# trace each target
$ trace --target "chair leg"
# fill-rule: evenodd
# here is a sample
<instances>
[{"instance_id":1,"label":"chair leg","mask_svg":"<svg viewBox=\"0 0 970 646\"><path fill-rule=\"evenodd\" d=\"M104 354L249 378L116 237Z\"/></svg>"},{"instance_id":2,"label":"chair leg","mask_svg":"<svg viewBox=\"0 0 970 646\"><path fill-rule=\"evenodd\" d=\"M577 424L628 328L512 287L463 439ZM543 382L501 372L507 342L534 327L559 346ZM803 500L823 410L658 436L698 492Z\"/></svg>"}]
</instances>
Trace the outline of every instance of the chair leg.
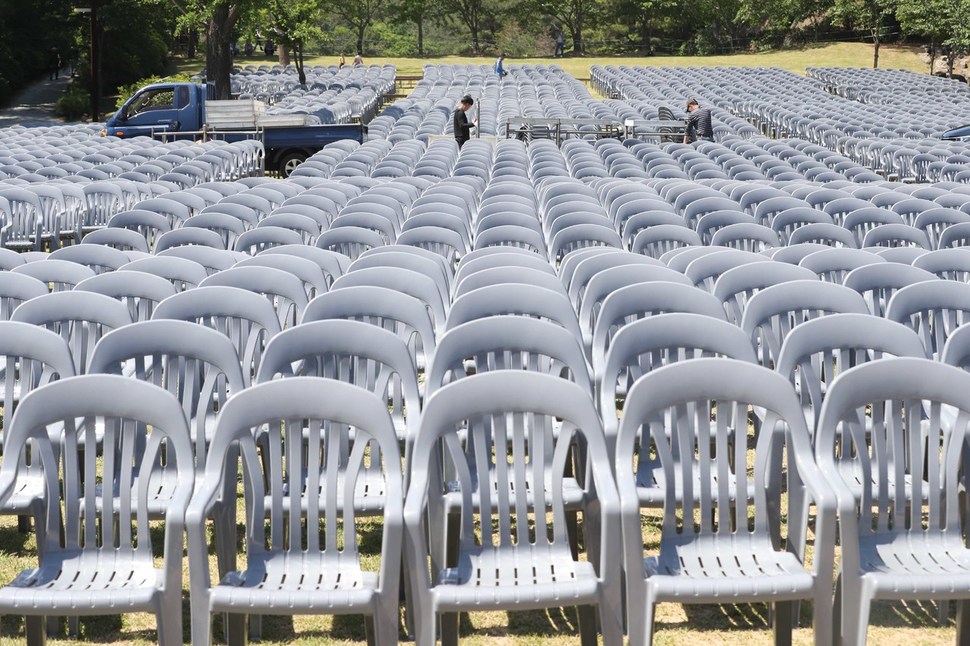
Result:
<instances>
[{"instance_id":1,"label":"chair leg","mask_svg":"<svg viewBox=\"0 0 970 646\"><path fill-rule=\"evenodd\" d=\"M597 642L597 618L595 608L589 605L585 605L577 607L578 613L580 638L582 646L596 646Z\"/></svg>"},{"instance_id":2,"label":"chair leg","mask_svg":"<svg viewBox=\"0 0 970 646\"><path fill-rule=\"evenodd\" d=\"M956 628L956 643L960 646L970 646L970 600L960 600L957 605Z\"/></svg>"},{"instance_id":3,"label":"chair leg","mask_svg":"<svg viewBox=\"0 0 970 646\"><path fill-rule=\"evenodd\" d=\"M156 615L158 639L159 646L179 646L183 643L183 628L181 602L181 594L170 599L163 599Z\"/></svg>"},{"instance_id":4,"label":"chair leg","mask_svg":"<svg viewBox=\"0 0 970 646\"><path fill-rule=\"evenodd\" d=\"M832 619L831 642L834 646L841 646L842 642L842 593L841 576L836 579L834 598L832 605ZM816 632L817 638L825 636Z\"/></svg>"},{"instance_id":5,"label":"chair leg","mask_svg":"<svg viewBox=\"0 0 970 646\"><path fill-rule=\"evenodd\" d=\"M790 601L774 602L774 641L776 646L791 646L792 640L793 606L793 602Z\"/></svg>"},{"instance_id":6,"label":"chair leg","mask_svg":"<svg viewBox=\"0 0 970 646\"><path fill-rule=\"evenodd\" d=\"M441 642L442 646L458 646L459 640L459 613L454 612L452 613L443 613L440 618L441 628Z\"/></svg>"},{"instance_id":7,"label":"chair leg","mask_svg":"<svg viewBox=\"0 0 970 646\"><path fill-rule=\"evenodd\" d=\"M226 641L229 646L245 646L249 640L249 635L247 630L248 624L248 615L228 614L225 621L225 631Z\"/></svg>"},{"instance_id":8,"label":"chair leg","mask_svg":"<svg viewBox=\"0 0 970 646\"><path fill-rule=\"evenodd\" d=\"M45 626L45 617L41 616L27 616L25 619L25 631L26 643L30 646L44 646L47 636Z\"/></svg>"},{"instance_id":9,"label":"chair leg","mask_svg":"<svg viewBox=\"0 0 970 646\"><path fill-rule=\"evenodd\" d=\"M871 599L859 590L853 596L858 603L858 607L854 613L846 597L849 591L843 590L842 631L842 640L843 646L865 646L871 603Z\"/></svg>"}]
</instances>

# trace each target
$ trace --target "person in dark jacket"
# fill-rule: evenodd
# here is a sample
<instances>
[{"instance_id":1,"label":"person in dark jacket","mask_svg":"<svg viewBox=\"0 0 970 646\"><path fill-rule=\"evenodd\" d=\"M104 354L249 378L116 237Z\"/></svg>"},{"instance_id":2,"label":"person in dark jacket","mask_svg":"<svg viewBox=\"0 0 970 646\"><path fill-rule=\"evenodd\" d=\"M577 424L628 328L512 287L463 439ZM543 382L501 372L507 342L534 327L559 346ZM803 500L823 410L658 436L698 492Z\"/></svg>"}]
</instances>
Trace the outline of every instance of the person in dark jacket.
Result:
<instances>
[{"instance_id":1,"label":"person in dark jacket","mask_svg":"<svg viewBox=\"0 0 970 646\"><path fill-rule=\"evenodd\" d=\"M696 99L689 99L687 105L687 110L688 114L686 130L684 138L684 143L691 143L698 140L710 141L714 142L711 112L709 108L700 108Z\"/></svg>"},{"instance_id":2,"label":"person in dark jacket","mask_svg":"<svg viewBox=\"0 0 970 646\"><path fill-rule=\"evenodd\" d=\"M475 123L469 121L466 113L474 103L473 98L469 95L465 95L461 100L459 105L455 110L453 116L453 128L455 138L460 148L470 137L470 132L471 128L476 127Z\"/></svg>"}]
</instances>

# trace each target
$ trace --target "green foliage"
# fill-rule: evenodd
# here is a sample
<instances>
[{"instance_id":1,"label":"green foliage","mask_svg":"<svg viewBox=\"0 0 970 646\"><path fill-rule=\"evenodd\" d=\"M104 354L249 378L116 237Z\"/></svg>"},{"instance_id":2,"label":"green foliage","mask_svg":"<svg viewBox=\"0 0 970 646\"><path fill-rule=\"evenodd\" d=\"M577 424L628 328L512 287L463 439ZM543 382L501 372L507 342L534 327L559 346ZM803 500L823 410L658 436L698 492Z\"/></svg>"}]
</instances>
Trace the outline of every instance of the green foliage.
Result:
<instances>
[{"instance_id":1,"label":"green foliage","mask_svg":"<svg viewBox=\"0 0 970 646\"><path fill-rule=\"evenodd\" d=\"M78 120L90 110L91 102L90 92L80 83L76 82L72 82L65 93L56 101L56 114L70 121L74 121Z\"/></svg>"},{"instance_id":2,"label":"green foliage","mask_svg":"<svg viewBox=\"0 0 970 646\"><path fill-rule=\"evenodd\" d=\"M72 45L72 34L77 22L72 10L74 4L68 0L0 0L0 104L4 103L16 91L31 81L41 77L46 71L48 55L53 46L65 55Z\"/></svg>"},{"instance_id":3,"label":"green foliage","mask_svg":"<svg viewBox=\"0 0 970 646\"><path fill-rule=\"evenodd\" d=\"M120 108L127 99L144 86L164 82L188 82L192 80L189 74L176 74L164 77L156 76L151 76L140 79L129 84L125 84L118 86L117 91L118 98L115 107Z\"/></svg>"},{"instance_id":4,"label":"green foliage","mask_svg":"<svg viewBox=\"0 0 970 646\"><path fill-rule=\"evenodd\" d=\"M495 39L496 49L506 53L509 57L514 58L542 56L551 56L555 45L553 40L541 22L535 22L528 27L523 26L516 22L510 22L500 30Z\"/></svg>"}]
</instances>

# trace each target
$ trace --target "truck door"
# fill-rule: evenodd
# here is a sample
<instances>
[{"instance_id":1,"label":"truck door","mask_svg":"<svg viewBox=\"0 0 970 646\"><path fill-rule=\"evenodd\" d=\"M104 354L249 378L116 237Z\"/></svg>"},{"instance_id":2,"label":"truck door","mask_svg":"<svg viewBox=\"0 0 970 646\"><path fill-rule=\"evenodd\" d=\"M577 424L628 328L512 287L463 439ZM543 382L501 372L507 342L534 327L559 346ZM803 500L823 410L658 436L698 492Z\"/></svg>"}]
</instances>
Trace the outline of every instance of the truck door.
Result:
<instances>
[{"instance_id":1,"label":"truck door","mask_svg":"<svg viewBox=\"0 0 970 646\"><path fill-rule=\"evenodd\" d=\"M142 135L150 135L154 132L188 130L194 130L196 120L190 98L190 88L186 85L161 86L155 85L142 90L132 97L119 112L115 125L118 130L124 131L124 136L130 137Z\"/></svg>"}]
</instances>

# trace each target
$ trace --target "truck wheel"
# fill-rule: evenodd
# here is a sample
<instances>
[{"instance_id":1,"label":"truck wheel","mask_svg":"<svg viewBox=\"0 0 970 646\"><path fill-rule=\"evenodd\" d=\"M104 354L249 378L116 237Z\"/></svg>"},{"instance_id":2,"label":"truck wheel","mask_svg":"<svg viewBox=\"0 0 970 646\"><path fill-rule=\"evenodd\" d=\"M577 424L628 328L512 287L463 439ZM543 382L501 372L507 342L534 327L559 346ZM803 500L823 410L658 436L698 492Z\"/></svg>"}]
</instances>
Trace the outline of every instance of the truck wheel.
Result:
<instances>
[{"instance_id":1,"label":"truck wheel","mask_svg":"<svg viewBox=\"0 0 970 646\"><path fill-rule=\"evenodd\" d=\"M281 157L278 168L283 178L289 177L296 168L305 161L307 157L304 153L296 152L288 153Z\"/></svg>"}]
</instances>

